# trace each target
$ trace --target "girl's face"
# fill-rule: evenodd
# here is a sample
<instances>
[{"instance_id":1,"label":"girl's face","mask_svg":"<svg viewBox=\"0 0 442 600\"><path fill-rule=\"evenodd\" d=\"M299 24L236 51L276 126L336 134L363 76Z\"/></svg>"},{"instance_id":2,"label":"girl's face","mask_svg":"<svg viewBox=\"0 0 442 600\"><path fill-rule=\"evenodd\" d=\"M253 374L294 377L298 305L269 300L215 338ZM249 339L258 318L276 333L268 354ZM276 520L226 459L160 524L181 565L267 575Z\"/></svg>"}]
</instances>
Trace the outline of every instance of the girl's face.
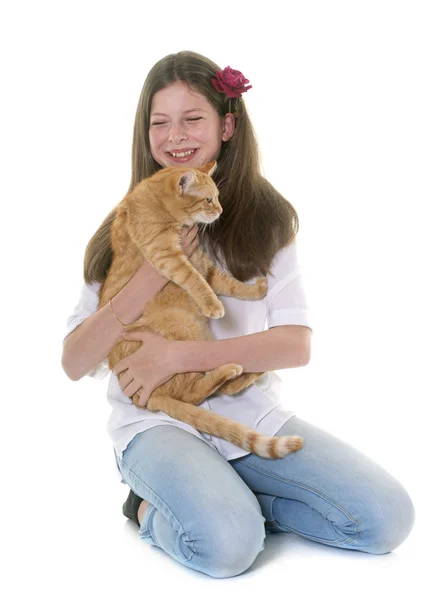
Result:
<instances>
[{"instance_id":1,"label":"girl's face","mask_svg":"<svg viewBox=\"0 0 442 600\"><path fill-rule=\"evenodd\" d=\"M218 158L221 148L222 141L230 139L234 131L234 117L230 112L222 118L203 95L189 89L185 82L178 81L160 90L154 95L152 100L149 133L150 148L154 159L163 167L182 165L193 167L201 166Z\"/></svg>"}]
</instances>

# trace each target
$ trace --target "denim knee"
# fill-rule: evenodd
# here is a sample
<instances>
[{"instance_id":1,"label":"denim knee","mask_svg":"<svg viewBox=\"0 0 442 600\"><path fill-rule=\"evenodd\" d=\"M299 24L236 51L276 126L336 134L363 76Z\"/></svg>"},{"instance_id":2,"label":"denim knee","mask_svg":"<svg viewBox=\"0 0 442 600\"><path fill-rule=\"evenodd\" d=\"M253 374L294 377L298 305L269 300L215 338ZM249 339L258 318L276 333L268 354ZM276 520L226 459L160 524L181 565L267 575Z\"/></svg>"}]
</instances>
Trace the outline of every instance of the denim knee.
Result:
<instances>
[{"instance_id":1,"label":"denim knee","mask_svg":"<svg viewBox=\"0 0 442 600\"><path fill-rule=\"evenodd\" d=\"M196 544L197 553L200 560L204 557L205 566L204 571L213 577L220 578L232 577L240 574L247 570L255 560L257 556L264 548L265 530L264 525L265 519L261 513L253 511L246 514L236 513L235 515L227 514L213 522L207 527L204 548L200 555Z\"/></svg>"},{"instance_id":2,"label":"denim knee","mask_svg":"<svg viewBox=\"0 0 442 600\"><path fill-rule=\"evenodd\" d=\"M364 551L375 554L385 554L391 552L400 545L407 538L413 527L415 520L415 509L411 499L407 492L398 481L397 485L393 488L386 490L382 500L379 500L378 494L369 511L369 516L365 525L361 527L361 540L365 537L366 545Z\"/></svg>"}]
</instances>

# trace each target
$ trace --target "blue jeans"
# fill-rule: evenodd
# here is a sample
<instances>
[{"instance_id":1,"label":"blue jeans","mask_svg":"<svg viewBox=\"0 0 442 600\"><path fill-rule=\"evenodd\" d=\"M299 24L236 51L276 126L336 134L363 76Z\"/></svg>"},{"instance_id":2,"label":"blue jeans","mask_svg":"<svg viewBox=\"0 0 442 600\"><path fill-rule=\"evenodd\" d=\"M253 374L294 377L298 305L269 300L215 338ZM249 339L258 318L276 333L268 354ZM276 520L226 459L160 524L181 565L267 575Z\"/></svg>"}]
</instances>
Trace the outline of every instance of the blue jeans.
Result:
<instances>
[{"instance_id":1,"label":"blue jeans","mask_svg":"<svg viewBox=\"0 0 442 600\"><path fill-rule=\"evenodd\" d=\"M304 438L304 448L281 459L265 459L253 454L229 461L197 437L186 431L170 425L159 425L136 435L117 461L125 481L135 493L149 502L139 530L140 537L149 544L160 548L183 565L217 578L232 577L245 571L264 548L266 533L290 532L319 543L339 548L377 554L389 553L405 540L413 527L415 516L414 506L402 484L371 459L348 444L294 415L275 435L299 435Z\"/></svg>"}]
</instances>

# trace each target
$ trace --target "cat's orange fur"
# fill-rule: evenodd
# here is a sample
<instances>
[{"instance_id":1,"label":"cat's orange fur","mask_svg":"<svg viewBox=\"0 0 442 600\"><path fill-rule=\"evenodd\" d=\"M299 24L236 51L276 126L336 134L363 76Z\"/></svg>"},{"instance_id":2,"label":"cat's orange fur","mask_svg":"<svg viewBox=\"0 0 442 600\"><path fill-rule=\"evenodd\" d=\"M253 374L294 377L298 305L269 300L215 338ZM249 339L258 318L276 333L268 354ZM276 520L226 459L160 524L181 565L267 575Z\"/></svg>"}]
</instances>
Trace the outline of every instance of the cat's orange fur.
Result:
<instances>
[{"instance_id":1,"label":"cat's orange fur","mask_svg":"<svg viewBox=\"0 0 442 600\"><path fill-rule=\"evenodd\" d=\"M218 190L211 176L216 167L216 160L197 168L175 167L164 168L139 183L118 205L111 231L111 240L114 256L109 272L101 288L98 307L105 305L130 279L146 259L170 282L146 305L142 317L126 327L127 331L150 331L172 340L213 340L207 319L224 317L224 307L215 294L221 294L247 300L262 299L267 293L267 277L261 277L253 284L245 284L219 270L199 245L188 259L183 252L180 242L181 227L199 222L209 223L218 218L222 211L218 198ZM280 458L303 447L303 439L297 436L274 437L263 435L244 425L196 406L216 391L231 395L248 386L264 373L243 373L240 365L228 363L206 373L197 372L179 373L153 391L146 408L152 411L161 410L172 417L187 423L201 431L227 440L264 458ZM107 360L110 370L121 359L134 352L141 346L142 342L122 340L113 347ZM133 403L138 406L140 391L132 396Z\"/></svg>"}]
</instances>

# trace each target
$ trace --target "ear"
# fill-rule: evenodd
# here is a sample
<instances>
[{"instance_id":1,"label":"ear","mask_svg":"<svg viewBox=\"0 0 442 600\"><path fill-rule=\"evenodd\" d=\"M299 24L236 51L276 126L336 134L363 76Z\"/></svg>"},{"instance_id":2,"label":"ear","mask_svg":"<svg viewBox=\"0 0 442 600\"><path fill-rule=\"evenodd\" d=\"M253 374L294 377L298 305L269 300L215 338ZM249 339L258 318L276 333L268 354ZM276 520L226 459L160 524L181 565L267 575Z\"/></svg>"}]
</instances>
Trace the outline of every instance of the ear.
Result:
<instances>
[{"instance_id":1,"label":"ear","mask_svg":"<svg viewBox=\"0 0 442 600\"><path fill-rule=\"evenodd\" d=\"M217 162L218 161L214 160L209 163L207 163L204 165L200 167L198 167L198 170L209 175L210 176L213 174L217 167Z\"/></svg>"},{"instance_id":2,"label":"ear","mask_svg":"<svg viewBox=\"0 0 442 600\"><path fill-rule=\"evenodd\" d=\"M190 171L180 175L177 185L177 189L181 195L187 194L191 188L195 181L196 175L194 171L190 170Z\"/></svg>"},{"instance_id":3,"label":"ear","mask_svg":"<svg viewBox=\"0 0 442 600\"><path fill-rule=\"evenodd\" d=\"M225 142L229 140L233 135L235 130L235 117L233 113L226 113L224 119L222 135L222 140Z\"/></svg>"}]
</instances>

